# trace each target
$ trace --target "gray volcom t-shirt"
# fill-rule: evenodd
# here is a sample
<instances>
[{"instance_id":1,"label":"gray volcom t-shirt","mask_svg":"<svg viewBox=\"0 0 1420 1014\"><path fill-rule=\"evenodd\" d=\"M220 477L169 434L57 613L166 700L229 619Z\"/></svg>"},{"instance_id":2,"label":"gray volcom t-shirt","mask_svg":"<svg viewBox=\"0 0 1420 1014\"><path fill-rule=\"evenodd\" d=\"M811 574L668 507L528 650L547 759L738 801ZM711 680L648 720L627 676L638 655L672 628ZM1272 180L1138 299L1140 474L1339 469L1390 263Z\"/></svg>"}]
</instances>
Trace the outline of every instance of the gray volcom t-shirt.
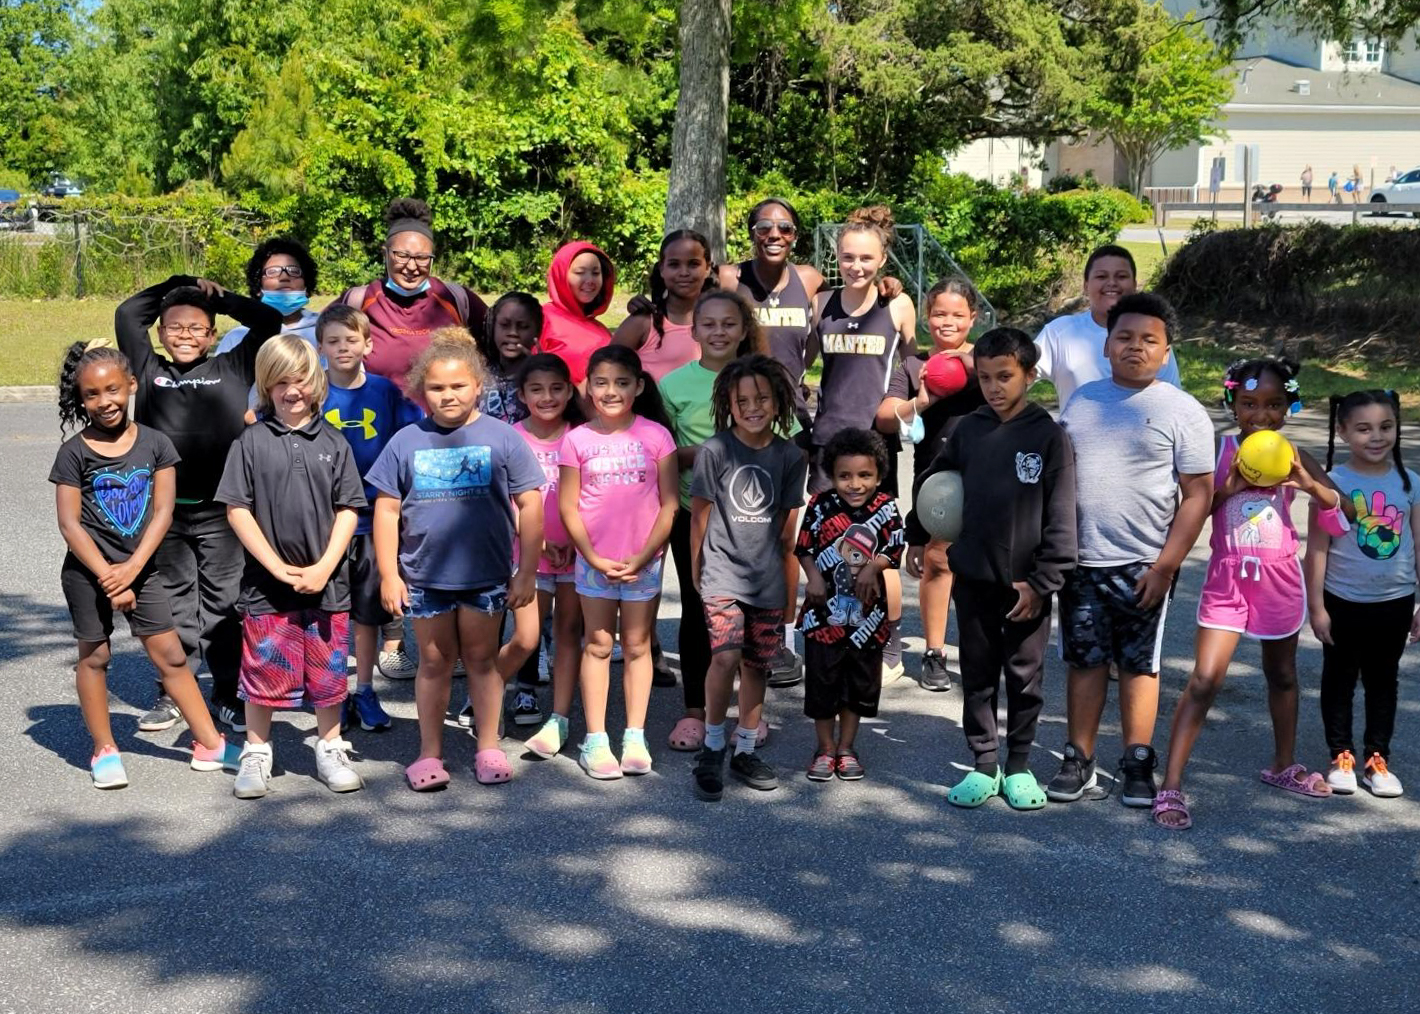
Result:
<instances>
[{"instance_id":1,"label":"gray volcom t-shirt","mask_svg":"<svg viewBox=\"0 0 1420 1014\"><path fill-rule=\"evenodd\" d=\"M1164 546L1177 508L1179 476L1214 471L1214 429L1209 417L1196 398L1160 380L1143 389L1126 388L1108 379L1087 383L1076 390L1059 419L1075 447L1078 530L1078 563L1083 566L1106 567L1156 560Z\"/></svg>"},{"instance_id":2,"label":"gray volcom t-shirt","mask_svg":"<svg viewBox=\"0 0 1420 1014\"><path fill-rule=\"evenodd\" d=\"M730 432L719 432L702 444L696 459L690 491L692 498L701 498L712 502L703 548L700 592L703 597L726 596L759 608L782 608L785 598L782 538L788 511L803 506L808 466L802 450L794 443L777 436L765 449L751 449Z\"/></svg>"}]
</instances>

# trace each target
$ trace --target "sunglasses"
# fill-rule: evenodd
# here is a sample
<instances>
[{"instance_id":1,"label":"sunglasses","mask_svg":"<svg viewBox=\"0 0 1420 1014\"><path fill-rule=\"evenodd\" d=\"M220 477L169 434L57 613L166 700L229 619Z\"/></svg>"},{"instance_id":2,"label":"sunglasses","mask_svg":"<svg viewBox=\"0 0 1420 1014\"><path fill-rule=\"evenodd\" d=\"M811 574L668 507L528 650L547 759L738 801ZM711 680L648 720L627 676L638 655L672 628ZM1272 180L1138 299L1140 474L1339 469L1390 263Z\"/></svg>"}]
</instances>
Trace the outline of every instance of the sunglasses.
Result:
<instances>
[{"instance_id":1,"label":"sunglasses","mask_svg":"<svg viewBox=\"0 0 1420 1014\"><path fill-rule=\"evenodd\" d=\"M760 220L752 225L752 232L757 236L763 238L777 231L782 237L793 238L797 233L797 227L791 222L768 220Z\"/></svg>"}]
</instances>

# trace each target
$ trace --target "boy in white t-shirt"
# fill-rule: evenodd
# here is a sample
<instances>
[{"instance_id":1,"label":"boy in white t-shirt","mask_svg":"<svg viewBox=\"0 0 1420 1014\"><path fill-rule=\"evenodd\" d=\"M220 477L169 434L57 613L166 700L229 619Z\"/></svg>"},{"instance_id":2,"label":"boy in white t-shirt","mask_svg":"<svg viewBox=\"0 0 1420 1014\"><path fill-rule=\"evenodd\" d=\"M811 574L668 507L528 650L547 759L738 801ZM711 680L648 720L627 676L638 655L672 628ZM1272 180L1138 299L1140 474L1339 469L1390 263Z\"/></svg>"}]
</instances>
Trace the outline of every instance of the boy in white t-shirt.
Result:
<instances>
[{"instance_id":1,"label":"boy in white t-shirt","mask_svg":"<svg viewBox=\"0 0 1420 1014\"><path fill-rule=\"evenodd\" d=\"M1092 381L1110 378L1111 370L1105 351L1107 315L1119 298L1137 292L1137 270L1131 253L1120 245L1105 245L1094 250L1087 260L1084 271L1085 294L1090 307L1077 313L1056 318L1045 325L1035 340L1040 352L1037 375L1054 383L1057 390L1059 407L1063 410L1076 389ZM1178 387L1182 386L1175 356L1171 355L1157 378Z\"/></svg>"}]
</instances>

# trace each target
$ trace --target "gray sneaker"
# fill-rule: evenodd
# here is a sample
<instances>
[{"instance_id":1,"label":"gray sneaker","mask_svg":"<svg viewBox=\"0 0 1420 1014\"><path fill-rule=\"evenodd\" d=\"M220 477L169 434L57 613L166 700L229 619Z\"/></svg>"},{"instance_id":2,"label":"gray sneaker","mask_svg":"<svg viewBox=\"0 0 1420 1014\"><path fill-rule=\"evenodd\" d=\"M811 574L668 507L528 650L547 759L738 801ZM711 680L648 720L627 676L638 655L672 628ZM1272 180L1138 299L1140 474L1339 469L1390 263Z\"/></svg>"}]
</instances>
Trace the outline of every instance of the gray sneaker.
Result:
<instances>
[{"instance_id":1,"label":"gray sneaker","mask_svg":"<svg viewBox=\"0 0 1420 1014\"><path fill-rule=\"evenodd\" d=\"M378 656L378 668L388 679L403 680L413 679L417 673L417 663L412 659L402 646L390 651L381 651Z\"/></svg>"},{"instance_id":2,"label":"gray sneaker","mask_svg":"<svg viewBox=\"0 0 1420 1014\"><path fill-rule=\"evenodd\" d=\"M952 683L944 652L938 649L928 649L923 656L922 665L918 678L919 685L924 689L933 692L944 692L952 690Z\"/></svg>"},{"instance_id":3,"label":"gray sneaker","mask_svg":"<svg viewBox=\"0 0 1420 1014\"><path fill-rule=\"evenodd\" d=\"M152 708L139 718L138 727L139 731L148 732L162 731L172 727L182 720L182 716L176 705L168 695L162 693Z\"/></svg>"},{"instance_id":4,"label":"gray sneaker","mask_svg":"<svg viewBox=\"0 0 1420 1014\"><path fill-rule=\"evenodd\" d=\"M273 761L273 753L270 744L258 745L247 743L241 752L239 769L233 785L234 796L241 799L261 798L267 794Z\"/></svg>"},{"instance_id":5,"label":"gray sneaker","mask_svg":"<svg viewBox=\"0 0 1420 1014\"><path fill-rule=\"evenodd\" d=\"M317 741L315 751L318 776L333 792L348 792L364 788L362 777L353 769L347 753L345 742L339 740L331 742L322 739Z\"/></svg>"},{"instance_id":6,"label":"gray sneaker","mask_svg":"<svg viewBox=\"0 0 1420 1014\"><path fill-rule=\"evenodd\" d=\"M769 687L780 688L793 686L803 681L803 660L791 649L784 645L780 645L768 667L766 682Z\"/></svg>"}]
</instances>

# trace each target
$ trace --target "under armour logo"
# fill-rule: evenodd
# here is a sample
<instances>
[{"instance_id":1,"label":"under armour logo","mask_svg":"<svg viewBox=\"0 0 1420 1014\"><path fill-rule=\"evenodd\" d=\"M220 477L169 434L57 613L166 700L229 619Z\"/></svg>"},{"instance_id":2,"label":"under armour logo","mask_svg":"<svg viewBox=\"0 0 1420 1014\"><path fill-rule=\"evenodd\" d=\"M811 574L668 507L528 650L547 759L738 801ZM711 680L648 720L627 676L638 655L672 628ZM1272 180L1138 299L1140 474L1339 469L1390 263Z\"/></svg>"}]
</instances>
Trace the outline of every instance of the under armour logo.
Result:
<instances>
[{"instance_id":1,"label":"under armour logo","mask_svg":"<svg viewBox=\"0 0 1420 1014\"><path fill-rule=\"evenodd\" d=\"M856 330L860 327L859 322L851 321L846 324L847 329L852 330Z\"/></svg>"},{"instance_id":2,"label":"under armour logo","mask_svg":"<svg viewBox=\"0 0 1420 1014\"><path fill-rule=\"evenodd\" d=\"M333 462L333 455L329 454L324 454L318 453L317 457L319 461L326 462Z\"/></svg>"},{"instance_id":3,"label":"under armour logo","mask_svg":"<svg viewBox=\"0 0 1420 1014\"><path fill-rule=\"evenodd\" d=\"M367 408L362 411L362 418L358 420L354 419L346 420L341 418L338 409L332 408L325 415L325 419L334 427L338 429L358 428L363 430L363 435L366 440L374 439L378 434L374 424L377 415L373 409Z\"/></svg>"}]
</instances>

